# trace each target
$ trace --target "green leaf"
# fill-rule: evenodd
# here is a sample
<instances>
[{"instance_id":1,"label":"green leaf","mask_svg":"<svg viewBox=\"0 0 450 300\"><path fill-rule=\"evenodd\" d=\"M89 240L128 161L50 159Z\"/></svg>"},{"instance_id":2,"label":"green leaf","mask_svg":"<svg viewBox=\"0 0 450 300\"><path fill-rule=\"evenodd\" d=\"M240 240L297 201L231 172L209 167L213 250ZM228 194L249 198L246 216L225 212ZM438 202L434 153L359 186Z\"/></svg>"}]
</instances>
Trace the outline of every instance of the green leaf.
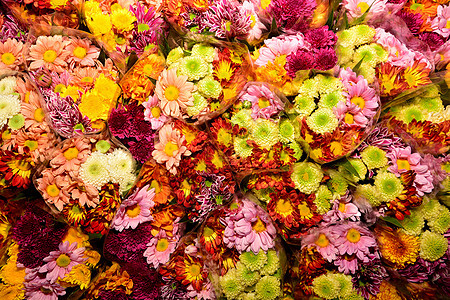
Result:
<instances>
[{"instance_id":1,"label":"green leaf","mask_svg":"<svg viewBox=\"0 0 450 300\"><path fill-rule=\"evenodd\" d=\"M358 178L362 179L359 175L357 171L354 167L350 162L349 160L345 158L345 160L342 164L343 167L351 174Z\"/></svg>"},{"instance_id":2,"label":"green leaf","mask_svg":"<svg viewBox=\"0 0 450 300\"><path fill-rule=\"evenodd\" d=\"M381 217L381 219L398 227L404 229L404 228L399 221L395 218L388 216L384 216L386 217Z\"/></svg>"}]
</instances>

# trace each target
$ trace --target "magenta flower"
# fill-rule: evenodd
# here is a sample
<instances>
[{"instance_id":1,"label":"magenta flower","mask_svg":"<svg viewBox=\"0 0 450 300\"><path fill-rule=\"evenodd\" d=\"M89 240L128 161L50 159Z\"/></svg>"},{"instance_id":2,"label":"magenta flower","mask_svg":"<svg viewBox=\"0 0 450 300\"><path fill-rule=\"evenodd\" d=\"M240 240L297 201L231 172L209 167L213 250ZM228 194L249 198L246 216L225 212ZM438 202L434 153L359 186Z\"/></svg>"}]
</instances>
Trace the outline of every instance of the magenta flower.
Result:
<instances>
[{"instance_id":1,"label":"magenta flower","mask_svg":"<svg viewBox=\"0 0 450 300\"><path fill-rule=\"evenodd\" d=\"M314 68L316 64L316 58L313 52L304 49L300 49L286 57L286 63L285 68L288 74L291 78L295 78L297 71L302 70L308 70Z\"/></svg>"},{"instance_id":2,"label":"magenta flower","mask_svg":"<svg viewBox=\"0 0 450 300\"><path fill-rule=\"evenodd\" d=\"M122 230L130 228L135 229L139 224L153 220L152 216L151 211L155 204L153 201L155 194L154 188L148 190L149 186L148 184L142 188L136 191L127 199L122 203L118 211L112 224L112 228L121 232Z\"/></svg>"},{"instance_id":3,"label":"magenta flower","mask_svg":"<svg viewBox=\"0 0 450 300\"><path fill-rule=\"evenodd\" d=\"M27 267L24 285L25 289L25 295L26 299L33 300L56 300L60 298L58 297L66 294L65 289L61 285L56 282L52 282L46 279L44 275L38 273L37 268L33 269L28 269Z\"/></svg>"},{"instance_id":4,"label":"magenta flower","mask_svg":"<svg viewBox=\"0 0 450 300\"><path fill-rule=\"evenodd\" d=\"M286 29L296 31L302 31L308 27L307 19L311 17L315 8L317 7L316 1L310 0L303 1L281 0L271 0L269 8L271 14L276 21L277 27L283 27Z\"/></svg>"},{"instance_id":5,"label":"magenta flower","mask_svg":"<svg viewBox=\"0 0 450 300\"><path fill-rule=\"evenodd\" d=\"M311 228L306 236L302 240L302 248L306 246L311 247L315 247L318 252L322 255L322 257L331 262L337 258L338 251L335 245L335 242L338 237L333 231L328 228Z\"/></svg>"},{"instance_id":6,"label":"magenta flower","mask_svg":"<svg viewBox=\"0 0 450 300\"><path fill-rule=\"evenodd\" d=\"M310 43L313 48L320 48L324 47L329 46L333 47L336 43L337 41L337 37L335 33L333 31L329 30L328 26L323 26L319 28L312 29L305 33L305 39Z\"/></svg>"},{"instance_id":7,"label":"magenta flower","mask_svg":"<svg viewBox=\"0 0 450 300\"><path fill-rule=\"evenodd\" d=\"M352 257L340 256L339 258L334 261L334 265L338 267L338 271L345 274L353 274L357 271L359 267L358 264L360 263L356 257Z\"/></svg>"},{"instance_id":8,"label":"magenta flower","mask_svg":"<svg viewBox=\"0 0 450 300\"><path fill-rule=\"evenodd\" d=\"M276 230L269 216L266 211L252 202L247 200L243 200L237 214L232 211L225 218L226 227L224 231L224 242L229 249L234 247L240 252L253 251L256 255L260 249L266 251L274 247L274 240L276 236Z\"/></svg>"},{"instance_id":9,"label":"magenta flower","mask_svg":"<svg viewBox=\"0 0 450 300\"><path fill-rule=\"evenodd\" d=\"M308 43L306 43L303 34L298 33L295 35L284 35L277 37L272 38L264 41L264 46L259 49L259 54L258 59L254 62L258 66L265 66L269 61L274 62L275 58L282 55L288 55L297 52L298 49L304 49L308 50L307 47Z\"/></svg>"},{"instance_id":10,"label":"magenta flower","mask_svg":"<svg viewBox=\"0 0 450 300\"><path fill-rule=\"evenodd\" d=\"M261 85L250 85L247 89L245 94L241 98L241 102L248 101L252 103L252 110L251 117L254 119L263 118L268 119L274 115L276 115L279 111L283 110L284 105L281 101L276 95L266 84Z\"/></svg>"},{"instance_id":11,"label":"magenta flower","mask_svg":"<svg viewBox=\"0 0 450 300\"><path fill-rule=\"evenodd\" d=\"M43 261L48 263L39 268L39 273L46 273L46 279L52 283L56 282L57 278L64 278L66 274L70 272L73 266L80 264L87 260L87 257L83 257L85 249L84 247L77 248L77 242L71 243L67 241L59 244L59 250L50 252L49 256L45 257Z\"/></svg>"},{"instance_id":12,"label":"magenta flower","mask_svg":"<svg viewBox=\"0 0 450 300\"><path fill-rule=\"evenodd\" d=\"M164 124L168 119L168 118L162 111L159 106L159 100L158 98L155 94L154 96L150 96L147 101L142 103L142 104L145 108L144 114L144 118L145 120L150 122L151 123L151 127L153 130L157 130L163 126Z\"/></svg>"},{"instance_id":13,"label":"magenta flower","mask_svg":"<svg viewBox=\"0 0 450 300\"><path fill-rule=\"evenodd\" d=\"M206 19L205 24L211 32L214 32L216 37L221 38L225 38L242 37L246 36L250 28L252 22L250 16L246 15L239 2L233 1L219 0L212 5L206 13Z\"/></svg>"},{"instance_id":14,"label":"magenta flower","mask_svg":"<svg viewBox=\"0 0 450 300\"><path fill-rule=\"evenodd\" d=\"M412 153L411 148L409 146L405 148L394 148L390 153L386 154L390 161L390 165L388 168L389 171L393 173L398 177L402 174L412 169L416 174L414 181L414 185L416 189L419 196L423 196L425 192L426 193L430 193L434 188L433 181L433 177L427 165L422 163L422 158L419 153Z\"/></svg>"},{"instance_id":15,"label":"magenta flower","mask_svg":"<svg viewBox=\"0 0 450 300\"><path fill-rule=\"evenodd\" d=\"M365 228L358 225L354 222L350 222L334 226L333 230L338 236L336 243L340 255L356 255L361 261L368 262L369 258L366 256L370 253L371 247L376 247L377 243L375 239L369 230Z\"/></svg>"},{"instance_id":16,"label":"magenta flower","mask_svg":"<svg viewBox=\"0 0 450 300\"><path fill-rule=\"evenodd\" d=\"M158 268L159 265L162 265L168 262L170 258L170 256L174 251L176 247L177 242L176 238L167 236L165 230L161 230L155 237L153 237L147 245L147 248L143 254L146 258L149 265L153 265L154 268Z\"/></svg>"},{"instance_id":17,"label":"magenta flower","mask_svg":"<svg viewBox=\"0 0 450 300\"><path fill-rule=\"evenodd\" d=\"M336 65L338 59L336 53L334 49L330 47L325 47L327 48L321 48L315 51L315 55L316 61L315 68L323 71L331 69Z\"/></svg>"}]
</instances>

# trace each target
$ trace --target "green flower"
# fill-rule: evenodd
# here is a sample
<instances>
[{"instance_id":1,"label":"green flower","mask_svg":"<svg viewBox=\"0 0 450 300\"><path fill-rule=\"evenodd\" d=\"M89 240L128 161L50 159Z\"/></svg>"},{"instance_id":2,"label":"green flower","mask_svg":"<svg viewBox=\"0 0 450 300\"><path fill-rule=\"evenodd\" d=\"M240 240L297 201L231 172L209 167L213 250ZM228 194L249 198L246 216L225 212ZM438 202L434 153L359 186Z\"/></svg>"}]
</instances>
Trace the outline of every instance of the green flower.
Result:
<instances>
[{"instance_id":1,"label":"green flower","mask_svg":"<svg viewBox=\"0 0 450 300\"><path fill-rule=\"evenodd\" d=\"M382 204L383 200L378 190L375 186L369 184L366 184L362 185L358 185L356 189L357 194L361 195L363 197L369 202L372 207L376 207Z\"/></svg>"},{"instance_id":2,"label":"green flower","mask_svg":"<svg viewBox=\"0 0 450 300\"><path fill-rule=\"evenodd\" d=\"M174 63L180 59L184 57L184 52L182 48L181 47L177 47L177 48L171 50L168 55L166 61L167 65L170 65Z\"/></svg>"},{"instance_id":3,"label":"green flower","mask_svg":"<svg viewBox=\"0 0 450 300\"><path fill-rule=\"evenodd\" d=\"M448 246L448 240L442 235L429 231L425 231L420 238L420 257L426 260L435 261L443 256L447 250Z\"/></svg>"},{"instance_id":4,"label":"green flower","mask_svg":"<svg viewBox=\"0 0 450 300\"><path fill-rule=\"evenodd\" d=\"M260 276L259 272L255 272L248 269L243 263L239 262L237 262L236 267L236 276L239 281L240 282L245 286L251 286L257 283L259 280L261 276Z\"/></svg>"},{"instance_id":5,"label":"green flower","mask_svg":"<svg viewBox=\"0 0 450 300\"><path fill-rule=\"evenodd\" d=\"M341 273L337 273L333 274L329 274L330 277L333 277L335 281L337 281L340 287L339 296L340 298L347 299L348 295L352 294L353 290L353 288L352 277L349 275L345 275Z\"/></svg>"},{"instance_id":6,"label":"green flower","mask_svg":"<svg viewBox=\"0 0 450 300\"><path fill-rule=\"evenodd\" d=\"M212 76L208 76L198 82L197 86L199 91L204 97L209 98L219 98L219 97L222 93L222 87L220 83L221 82L216 81Z\"/></svg>"},{"instance_id":7,"label":"green flower","mask_svg":"<svg viewBox=\"0 0 450 300\"><path fill-rule=\"evenodd\" d=\"M298 91L299 95L303 95L303 96L308 98L313 99L318 96L318 88L317 81L313 79L308 79L303 82Z\"/></svg>"},{"instance_id":8,"label":"green flower","mask_svg":"<svg viewBox=\"0 0 450 300\"><path fill-rule=\"evenodd\" d=\"M291 178L294 183L296 188L301 192L306 194L310 194L316 191L319 187L321 181L323 177L323 173L319 165L314 163L306 162L302 162L294 164L293 171L291 175Z\"/></svg>"},{"instance_id":9,"label":"green flower","mask_svg":"<svg viewBox=\"0 0 450 300\"><path fill-rule=\"evenodd\" d=\"M267 262L268 259L267 256L263 250L260 250L256 256L252 251L247 252L243 252L240 256L240 260L246 267L252 271L258 271L262 269Z\"/></svg>"},{"instance_id":10,"label":"green flower","mask_svg":"<svg viewBox=\"0 0 450 300\"><path fill-rule=\"evenodd\" d=\"M418 121L420 121L424 119L424 115L423 111L421 107L417 105L409 105L401 108L398 114L400 119L404 122L408 124L414 119Z\"/></svg>"},{"instance_id":11,"label":"green flower","mask_svg":"<svg viewBox=\"0 0 450 300\"><path fill-rule=\"evenodd\" d=\"M323 274L313 280L313 291L319 296L326 299L333 299L338 297L340 292L340 285L338 281L332 276Z\"/></svg>"},{"instance_id":12,"label":"green flower","mask_svg":"<svg viewBox=\"0 0 450 300\"><path fill-rule=\"evenodd\" d=\"M403 229L406 234L413 235L417 236L421 234L425 223L423 216L418 210L411 210L409 216L405 216L404 220L400 221L400 222L403 227Z\"/></svg>"},{"instance_id":13,"label":"green flower","mask_svg":"<svg viewBox=\"0 0 450 300\"><path fill-rule=\"evenodd\" d=\"M380 172L375 178L375 185L379 192L381 197L381 201L389 201L393 200L399 196L403 191L403 186L400 179L395 176L395 174L388 172Z\"/></svg>"},{"instance_id":14,"label":"green flower","mask_svg":"<svg viewBox=\"0 0 450 300\"><path fill-rule=\"evenodd\" d=\"M252 153L253 149L247 142L247 139L245 138L234 137L234 141L233 143L235 152L238 157L245 158L249 157Z\"/></svg>"},{"instance_id":15,"label":"green flower","mask_svg":"<svg viewBox=\"0 0 450 300\"><path fill-rule=\"evenodd\" d=\"M359 46L363 44L370 43L372 42L374 37L376 33L375 29L367 25L359 25L351 28L350 29L351 33L355 35L355 43L354 41L355 46Z\"/></svg>"},{"instance_id":16,"label":"green flower","mask_svg":"<svg viewBox=\"0 0 450 300\"><path fill-rule=\"evenodd\" d=\"M375 67L370 66L367 64L363 62L360 67L359 70L359 75L361 75L367 80L369 84L373 83L376 76ZM353 65L352 67L354 67Z\"/></svg>"},{"instance_id":17,"label":"green flower","mask_svg":"<svg viewBox=\"0 0 450 300\"><path fill-rule=\"evenodd\" d=\"M241 110L232 116L231 120L230 120L233 125L237 124L238 126L249 129L254 126L254 121L252 117L251 116L251 110L249 109L243 109Z\"/></svg>"},{"instance_id":18,"label":"green flower","mask_svg":"<svg viewBox=\"0 0 450 300\"><path fill-rule=\"evenodd\" d=\"M441 234L445 233L450 227L450 211L445 207L441 205L440 205L439 209L438 209L436 214L435 217L428 221L428 226L430 227L431 231Z\"/></svg>"},{"instance_id":19,"label":"green flower","mask_svg":"<svg viewBox=\"0 0 450 300\"><path fill-rule=\"evenodd\" d=\"M294 141L294 142L289 143L287 146L292 149L294 150L294 158L297 160L299 160L301 157L303 153L303 151L299 143L298 143Z\"/></svg>"},{"instance_id":20,"label":"green flower","mask_svg":"<svg viewBox=\"0 0 450 300\"><path fill-rule=\"evenodd\" d=\"M318 134L331 133L337 128L339 122L335 115L331 109L323 108L318 109L308 117L307 116L306 122L311 130Z\"/></svg>"},{"instance_id":21,"label":"green flower","mask_svg":"<svg viewBox=\"0 0 450 300\"><path fill-rule=\"evenodd\" d=\"M25 125L25 119L23 115L19 113L15 115L8 120L8 127L13 130L17 130L21 128Z\"/></svg>"},{"instance_id":22,"label":"green flower","mask_svg":"<svg viewBox=\"0 0 450 300\"><path fill-rule=\"evenodd\" d=\"M187 107L186 111L189 116L196 116L208 106L208 102L207 101L202 95L197 92L193 92L192 95L194 99L193 104L192 106Z\"/></svg>"},{"instance_id":23,"label":"green flower","mask_svg":"<svg viewBox=\"0 0 450 300\"><path fill-rule=\"evenodd\" d=\"M294 100L296 112L302 116L308 116L313 112L316 107L316 105L313 97L309 97L302 95L304 94L298 94Z\"/></svg>"},{"instance_id":24,"label":"green flower","mask_svg":"<svg viewBox=\"0 0 450 300\"><path fill-rule=\"evenodd\" d=\"M343 65L347 64L352 61L353 56L354 52L353 47L344 46L342 45L338 45L336 49L336 53L338 57L338 61L339 65Z\"/></svg>"},{"instance_id":25,"label":"green flower","mask_svg":"<svg viewBox=\"0 0 450 300\"><path fill-rule=\"evenodd\" d=\"M331 109L335 107L336 107L339 102L345 102L346 100L342 93L342 90L336 90L329 93L321 96L321 97L318 104L319 108L327 108Z\"/></svg>"},{"instance_id":26,"label":"green flower","mask_svg":"<svg viewBox=\"0 0 450 300\"><path fill-rule=\"evenodd\" d=\"M376 43L371 43L370 45L374 50L378 57L379 62L384 62L388 59L389 55L389 53L380 45Z\"/></svg>"},{"instance_id":27,"label":"green flower","mask_svg":"<svg viewBox=\"0 0 450 300\"><path fill-rule=\"evenodd\" d=\"M254 125L250 139L253 139L257 144L257 145L266 149L269 149L279 141L278 127L277 124L269 120L261 119Z\"/></svg>"},{"instance_id":28,"label":"green flower","mask_svg":"<svg viewBox=\"0 0 450 300\"><path fill-rule=\"evenodd\" d=\"M289 119L285 119L279 122L279 133L280 141L284 143L293 142L295 138L295 130L294 126Z\"/></svg>"},{"instance_id":29,"label":"green flower","mask_svg":"<svg viewBox=\"0 0 450 300\"><path fill-rule=\"evenodd\" d=\"M331 170L329 173L330 177L331 177L327 184L328 189L334 194L343 195L345 194L348 188L348 183L347 181L339 172Z\"/></svg>"},{"instance_id":30,"label":"green flower","mask_svg":"<svg viewBox=\"0 0 450 300\"><path fill-rule=\"evenodd\" d=\"M257 297L257 299L266 300L271 300L276 299L281 295L280 280L273 276L263 276L260 280L256 285L255 289Z\"/></svg>"},{"instance_id":31,"label":"green flower","mask_svg":"<svg viewBox=\"0 0 450 300\"><path fill-rule=\"evenodd\" d=\"M344 297L343 297L339 299L346 300L364 300L365 298L357 293L357 291L351 291L353 292L348 295Z\"/></svg>"},{"instance_id":32,"label":"green flower","mask_svg":"<svg viewBox=\"0 0 450 300\"><path fill-rule=\"evenodd\" d=\"M331 93L336 90L342 90L344 87L341 79L331 76L326 76L319 74L314 77L314 79L317 83L317 87L320 94L322 95Z\"/></svg>"},{"instance_id":33,"label":"green flower","mask_svg":"<svg viewBox=\"0 0 450 300\"><path fill-rule=\"evenodd\" d=\"M314 200L314 204L315 204L317 208L317 212L320 214L323 214L329 211L331 207L331 201L333 198L333 196L330 190L324 185L320 185L316 193L316 196Z\"/></svg>"},{"instance_id":34,"label":"green flower","mask_svg":"<svg viewBox=\"0 0 450 300\"><path fill-rule=\"evenodd\" d=\"M429 112L442 112L445 108L443 105L441 98L438 96L439 97L429 98L419 98L415 101L414 102L423 110Z\"/></svg>"},{"instance_id":35,"label":"green flower","mask_svg":"<svg viewBox=\"0 0 450 300\"><path fill-rule=\"evenodd\" d=\"M361 153L362 160L366 165L368 169L372 169L381 168L387 165L388 161L387 157L386 156L386 152L379 148L375 146L367 146Z\"/></svg>"},{"instance_id":36,"label":"green flower","mask_svg":"<svg viewBox=\"0 0 450 300\"><path fill-rule=\"evenodd\" d=\"M437 199L433 198L424 197L422 205L418 208L423 216L427 221L431 221L434 217L435 218L438 212L440 207L440 203Z\"/></svg>"},{"instance_id":37,"label":"green flower","mask_svg":"<svg viewBox=\"0 0 450 300\"><path fill-rule=\"evenodd\" d=\"M195 44L192 49L192 55L196 55L203 58L204 60L208 62L212 62L214 59L215 55L215 51L214 47L201 43L197 43L199 44Z\"/></svg>"},{"instance_id":38,"label":"green flower","mask_svg":"<svg viewBox=\"0 0 450 300\"><path fill-rule=\"evenodd\" d=\"M266 265L262 268L261 273L263 275L272 275L281 267L280 265L280 261L276 251L274 250L269 250L267 253L267 261Z\"/></svg>"},{"instance_id":39,"label":"green flower","mask_svg":"<svg viewBox=\"0 0 450 300\"><path fill-rule=\"evenodd\" d=\"M363 45L356 50L354 54L353 61L355 64L359 62L362 58L364 63L371 67L375 67L379 62L378 57L375 50L369 45Z\"/></svg>"},{"instance_id":40,"label":"green flower","mask_svg":"<svg viewBox=\"0 0 450 300\"><path fill-rule=\"evenodd\" d=\"M236 275L236 269L232 268L233 269L229 269L227 273L219 278L220 287L221 287L223 292L228 299L238 298L237 297L244 289L243 282L239 280L238 279Z\"/></svg>"},{"instance_id":41,"label":"green flower","mask_svg":"<svg viewBox=\"0 0 450 300\"><path fill-rule=\"evenodd\" d=\"M349 30L344 30L337 33L337 35L338 39L337 44L342 47L348 49L353 49L355 44L355 37L353 32Z\"/></svg>"},{"instance_id":42,"label":"green flower","mask_svg":"<svg viewBox=\"0 0 450 300\"><path fill-rule=\"evenodd\" d=\"M206 76L208 72L208 63L204 61L202 57L191 55L192 56L185 57L180 60L177 70L178 75L184 75L188 76L188 80L192 81L196 81Z\"/></svg>"}]
</instances>

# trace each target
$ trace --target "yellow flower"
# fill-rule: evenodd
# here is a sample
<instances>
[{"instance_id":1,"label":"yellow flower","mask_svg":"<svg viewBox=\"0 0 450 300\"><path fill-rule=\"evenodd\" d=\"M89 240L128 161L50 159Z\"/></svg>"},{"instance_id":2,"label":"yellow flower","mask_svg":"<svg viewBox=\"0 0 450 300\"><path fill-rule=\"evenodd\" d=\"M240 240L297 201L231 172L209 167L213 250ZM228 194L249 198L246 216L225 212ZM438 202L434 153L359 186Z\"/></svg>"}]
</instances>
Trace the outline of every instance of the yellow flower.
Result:
<instances>
[{"instance_id":1,"label":"yellow flower","mask_svg":"<svg viewBox=\"0 0 450 300\"><path fill-rule=\"evenodd\" d=\"M110 101L108 101L98 95L97 91L92 91L82 95L81 102L78 107L81 113L86 116L93 121L100 119L106 120L110 109Z\"/></svg>"},{"instance_id":2,"label":"yellow flower","mask_svg":"<svg viewBox=\"0 0 450 300\"><path fill-rule=\"evenodd\" d=\"M61 98L62 96L63 98L69 96L75 101L77 101L79 97L78 91L82 91L76 86L69 86L63 90L61 94Z\"/></svg>"},{"instance_id":3,"label":"yellow flower","mask_svg":"<svg viewBox=\"0 0 450 300\"><path fill-rule=\"evenodd\" d=\"M63 7L67 5L68 0L50 0L50 7L53 9L60 7Z\"/></svg>"},{"instance_id":4,"label":"yellow flower","mask_svg":"<svg viewBox=\"0 0 450 300\"><path fill-rule=\"evenodd\" d=\"M115 28L120 31L131 31L134 27L133 23L137 20L135 16L127 9L115 9L111 14L111 21Z\"/></svg>"},{"instance_id":5,"label":"yellow flower","mask_svg":"<svg viewBox=\"0 0 450 300\"><path fill-rule=\"evenodd\" d=\"M23 284L10 286L2 284L0 284L0 299L5 300L11 300L24 299L24 292L25 294L24 286Z\"/></svg>"},{"instance_id":6,"label":"yellow flower","mask_svg":"<svg viewBox=\"0 0 450 300\"><path fill-rule=\"evenodd\" d=\"M100 35L109 33L112 29L112 27L111 20L109 15L105 15L100 12L98 12L92 14L88 16L87 21L89 27L94 35Z\"/></svg>"},{"instance_id":7,"label":"yellow flower","mask_svg":"<svg viewBox=\"0 0 450 300\"><path fill-rule=\"evenodd\" d=\"M80 289L86 289L88 286L90 282L91 278L91 272L89 268L85 265L83 264L79 264L74 266L71 270L61 281L67 283L80 286Z\"/></svg>"},{"instance_id":8,"label":"yellow flower","mask_svg":"<svg viewBox=\"0 0 450 300\"><path fill-rule=\"evenodd\" d=\"M88 259L85 263L90 266L94 266L97 265L101 258L101 256L97 251L93 250L85 250L84 255L89 258Z\"/></svg>"},{"instance_id":9,"label":"yellow flower","mask_svg":"<svg viewBox=\"0 0 450 300\"><path fill-rule=\"evenodd\" d=\"M20 285L23 283L25 275L25 268L18 268L17 263L18 245L13 242L8 249L8 253L9 257L6 264L0 269L0 277L5 284L9 285ZM2 296L0 299L4 299Z\"/></svg>"},{"instance_id":10,"label":"yellow flower","mask_svg":"<svg viewBox=\"0 0 450 300\"><path fill-rule=\"evenodd\" d=\"M86 17L89 18L89 16L96 13L100 13L101 14L102 12L100 8L100 3L96 1L86 1L84 4L84 12Z\"/></svg>"},{"instance_id":11,"label":"yellow flower","mask_svg":"<svg viewBox=\"0 0 450 300\"><path fill-rule=\"evenodd\" d=\"M94 85L94 89L97 90L98 94L102 97L109 100L112 100L116 98L119 90L119 86L112 80L106 77L105 76L104 74L100 74L100 75L96 80Z\"/></svg>"},{"instance_id":12,"label":"yellow flower","mask_svg":"<svg viewBox=\"0 0 450 300\"><path fill-rule=\"evenodd\" d=\"M80 229L72 227L70 227L63 240L63 242L69 241L71 245L73 242L77 242L77 248L81 247L85 247L91 245L87 242L89 238L87 234L82 233Z\"/></svg>"}]
</instances>

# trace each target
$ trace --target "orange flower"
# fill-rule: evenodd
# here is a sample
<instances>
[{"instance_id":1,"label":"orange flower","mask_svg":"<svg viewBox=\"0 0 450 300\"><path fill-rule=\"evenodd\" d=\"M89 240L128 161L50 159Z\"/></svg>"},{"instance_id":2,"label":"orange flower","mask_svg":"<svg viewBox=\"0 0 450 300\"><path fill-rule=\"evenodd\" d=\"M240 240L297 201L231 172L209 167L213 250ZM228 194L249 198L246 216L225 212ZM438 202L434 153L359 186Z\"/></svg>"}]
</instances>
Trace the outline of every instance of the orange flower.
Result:
<instances>
[{"instance_id":1,"label":"orange flower","mask_svg":"<svg viewBox=\"0 0 450 300\"><path fill-rule=\"evenodd\" d=\"M26 59L31 61L30 68L32 70L36 70L43 67L51 71L63 72L67 66L66 59L69 54L65 49L69 42L61 36L57 35L58 36L40 36L34 45L30 47L29 57Z\"/></svg>"},{"instance_id":2,"label":"orange flower","mask_svg":"<svg viewBox=\"0 0 450 300\"><path fill-rule=\"evenodd\" d=\"M0 69L20 70L18 69L23 63L23 53L22 55L23 47L23 43L9 38L4 42L0 42Z\"/></svg>"}]
</instances>

